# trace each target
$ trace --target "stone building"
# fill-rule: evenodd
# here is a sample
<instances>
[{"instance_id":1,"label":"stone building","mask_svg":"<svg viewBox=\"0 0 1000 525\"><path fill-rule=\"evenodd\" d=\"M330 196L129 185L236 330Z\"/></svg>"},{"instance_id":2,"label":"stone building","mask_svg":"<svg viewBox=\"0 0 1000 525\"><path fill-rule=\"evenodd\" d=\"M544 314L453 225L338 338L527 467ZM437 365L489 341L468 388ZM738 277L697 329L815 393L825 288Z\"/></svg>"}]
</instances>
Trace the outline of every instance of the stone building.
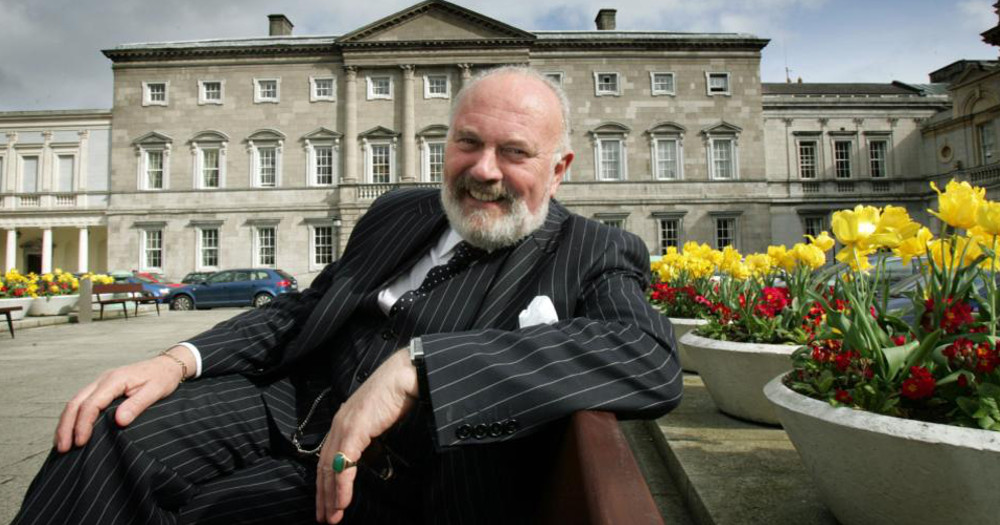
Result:
<instances>
[{"instance_id":1,"label":"stone building","mask_svg":"<svg viewBox=\"0 0 1000 525\"><path fill-rule=\"evenodd\" d=\"M106 227L110 180L109 151L111 136L111 113L106 110L69 110L61 111L0 112L0 257L4 271L16 268L22 271L47 272L57 268L72 272L107 269L108 240Z\"/></svg>"}]
</instances>

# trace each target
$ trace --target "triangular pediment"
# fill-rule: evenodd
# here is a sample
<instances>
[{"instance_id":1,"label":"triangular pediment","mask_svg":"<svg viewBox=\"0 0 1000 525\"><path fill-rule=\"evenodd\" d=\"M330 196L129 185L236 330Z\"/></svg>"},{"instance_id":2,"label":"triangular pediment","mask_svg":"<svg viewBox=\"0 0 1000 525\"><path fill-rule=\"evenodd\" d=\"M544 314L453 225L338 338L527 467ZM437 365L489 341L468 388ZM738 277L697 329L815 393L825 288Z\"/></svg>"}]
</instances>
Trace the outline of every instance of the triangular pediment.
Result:
<instances>
[{"instance_id":1,"label":"triangular pediment","mask_svg":"<svg viewBox=\"0 0 1000 525\"><path fill-rule=\"evenodd\" d=\"M359 134L359 137L369 139L376 139L393 138L398 137L400 133L382 126L377 126Z\"/></svg>"},{"instance_id":2,"label":"triangular pediment","mask_svg":"<svg viewBox=\"0 0 1000 525\"><path fill-rule=\"evenodd\" d=\"M386 17L343 36L339 39L340 43L412 42L419 41L463 41L486 40L532 40L536 37L530 33L462 7L443 0L428 0Z\"/></svg>"},{"instance_id":3,"label":"triangular pediment","mask_svg":"<svg viewBox=\"0 0 1000 525\"><path fill-rule=\"evenodd\" d=\"M742 128L724 121L720 121L719 123L708 127L702 130L702 133L706 135L719 134L738 134L742 132Z\"/></svg>"},{"instance_id":4,"label":"triangular pediment","mask_svg":"<svg viewBox=\"0 0 1000 525\"><path fill-rule=\"evenodd\" d=\"M167 135L154 131L145 134L136 139L132 143L136 145L168 144L172 143L173 139Z\"/></svg>"}]
</instances>

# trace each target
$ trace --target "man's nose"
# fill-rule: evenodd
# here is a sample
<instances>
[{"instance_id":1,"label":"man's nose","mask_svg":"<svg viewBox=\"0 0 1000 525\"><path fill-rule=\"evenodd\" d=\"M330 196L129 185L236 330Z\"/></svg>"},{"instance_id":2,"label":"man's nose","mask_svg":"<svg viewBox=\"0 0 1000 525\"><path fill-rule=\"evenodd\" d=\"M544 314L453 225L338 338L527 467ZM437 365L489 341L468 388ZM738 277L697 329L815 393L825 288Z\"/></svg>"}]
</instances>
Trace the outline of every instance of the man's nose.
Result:
<instances>
[{"instance_id":1,"label":"man's nose","mask_svg":"<svg viewBox=\"0 0 1000 525\"><path fill-rule=\"evenodd\" d=\"M468 170L469 174L479 181L486 182L497 181L502 180L502 173L499 168L496 149L487 147L480 149L478 157L472 167Z\"/></svg>"}]
</instances>

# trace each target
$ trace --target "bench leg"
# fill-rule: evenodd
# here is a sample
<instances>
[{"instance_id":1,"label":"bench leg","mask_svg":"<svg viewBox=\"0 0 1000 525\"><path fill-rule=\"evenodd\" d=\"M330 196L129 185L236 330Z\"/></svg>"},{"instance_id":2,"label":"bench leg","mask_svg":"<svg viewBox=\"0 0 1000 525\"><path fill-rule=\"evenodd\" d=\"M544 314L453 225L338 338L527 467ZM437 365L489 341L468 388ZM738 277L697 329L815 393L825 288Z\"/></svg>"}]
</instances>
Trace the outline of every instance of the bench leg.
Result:
<instances>
[{"instance_id":1,"label":"bench leg","mask_svg":"<svg viewBox=\"0 0 1000 525\"><path fill-rule=\"evenodd\" d=\"M159 302L158 300L154 302L155 308L156 306L157 315L160 316Z\"/></svg>"},{"instance_id":2,"label":"bench leg","mask_svg":"<svg viewBox=\"0 0 1000 525\"><path fill-rule=\"evenodd\" d=\"M102 303L101 305L100 303L100 320L103 320L104 306L106 306Z\"/></svg>"},{"instance_id":3,"label":"bench leg","mask_svg":"<svg viewBox=\"0 0 1000 525\"><path fill-rule=\"evenodd\" d=\"M6 319L10 333L12 338L14 338L14 331L12 323L12 318L10 312L5 312Z\"/></svg>"},{"instance_id":4,"label":"bench leg","mask_svg":"<svg viewBox=\"0 0 1000 525\"><path fill-rule=\"evenodd\" d=\"M127 303L124 302L122 303L124 315L127 320L128 318L127 307Z\"/></svg>"}]
</instances>

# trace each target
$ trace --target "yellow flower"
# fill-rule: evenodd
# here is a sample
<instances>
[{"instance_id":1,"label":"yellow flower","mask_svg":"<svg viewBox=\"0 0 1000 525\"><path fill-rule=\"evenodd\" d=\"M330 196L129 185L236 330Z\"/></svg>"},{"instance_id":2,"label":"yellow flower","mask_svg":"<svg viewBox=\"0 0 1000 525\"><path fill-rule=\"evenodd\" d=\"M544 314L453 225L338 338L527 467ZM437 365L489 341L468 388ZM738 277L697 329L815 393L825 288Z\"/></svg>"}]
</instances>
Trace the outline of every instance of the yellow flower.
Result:
<instances>
[{"instance_id":1,"label":"yellow flower","mask_svg":"<svg viewBox=\"0 0 1000 525\"><path fill-rule=\"evenodd\" d=\"M928 254L939 268L947 267L950 270L957 267L965 267L971 265L982 253L978 243L973 239L966 237L955 237L954 245L950 240L940 239L930 242L928 249Z\"/></svg>"},{"instance_id":2,"label":"yellow flower","mask_svg":"<svg viewBox=\"0 0 1000 525\"><path fill-rule=\"evenodd\" d=\"M823 266L826 262L825 252L821 248L814 244L797 243L790 252L794 258L802 264L815 270Z\"/></svg>"},{"instance_id":3,"label":"yellow flower","mask_svg":"<svg viewBox=\"0 0 1000 525\"><path fill-rule=\"evenodd\" d=\"M910 218L905 208L890 205L885 207L881 214L876 230L871 239L872 244L888 248L895 248L903 241L914 236L921 226Z\"/></svg>"},{"instance_id":4,"label":"yellow flower","mask_svg":"<svg viewBox=\"0 0 1000 525\"><path fill-rule=\"evenodd\" d=\"M968 182L957 182L951 179L946 186L946 190L943 194L932 181L931 186L938 194L938 203L939 211L927 210L950 226L957 228L968 229L976 225L977 213L980 206L985 200L985 189L971 186Z\"/></svg>"},{"instance_id":5,"label":"yellow flower","mask_svg":"<svg viewBox=\"0 0 1000 525\"><path fill-rule=\"evenodd\" d=\"M835 240L829 236L828 232L824 231L820 233L820 235L814 238L812 235L806 235L812 245L814 245L824 252L826 252L833 248L835 244Z\"/></svg>"},{"instance_id":6,"label":"yellow flower","mask_svg":"<svg viewBox=\"0 0 1000 525\"><path fill-rule=\"evenodd\" d=\"M868 247L864 248L854 245L848 245L836 254L836 259L841 262L847 264L852 270L866 272L873 267L868 258L869 255L875 252L875 248Z\"/></svg>"},{"instance_id":7,"label":"yellow flower","mask_svg":"<svg viewBox=\"0 0 1000 525\"><path fill-rule=\"evenodd\" d=\"M984 201L978 208L976 216L976 221L979 227L986 233L993 236L1000 235L1000 202L988 201Z\"/></svg>"},{"instance_id":8,"label":"yellow flower","mask_svg":"<svg viewBox=\"0 0 1000 525\"><path fill-rule=\"evenodd\" d=\"M763 277L770 273L772 269L772 258L767 254L756 253L748 255L745 259L745 264L750 272L755 277Z\"/></svg>"},{"instance_id":9,"label":"yellow flower","mask_svg":"<svg viewBox=\"0 0 1000 525\"><path fill-rule=\"evenodd\" d=\"M897 247L893 249L894 254L900 257L904 265L909 265L912 258L922 256L926 254L928 245L933 236L929 229L925 227L921 227L918 231L915 236L909 238L902 241Z\"/></svg>"},{"instance_id":10,"label":"yellow flower","mask_svg":"<svg viewBox=\"0 0 1000 525\"><path fill-rule=\"evenodd\" d=\"M767 254L772 260L772 266L779 266L789 272L793 270L795 265L795 258L791 256L787 249L784 245L774 245L768 247Z\"/></svg>"},{"instance_id":11,"label":"yellow flower","mask_svg":"<svg viewBox=\"0 0 1000 525\"><path fill-rule=\"evenodd\" d=\"M862 250L866 248L870 237L876 232L880 217L879 211L876 207L858 205L852 210L842 210L834 213L832 219L832 228L837 240L846 246L857 246Z\"/></svg>"}]
</instances>

